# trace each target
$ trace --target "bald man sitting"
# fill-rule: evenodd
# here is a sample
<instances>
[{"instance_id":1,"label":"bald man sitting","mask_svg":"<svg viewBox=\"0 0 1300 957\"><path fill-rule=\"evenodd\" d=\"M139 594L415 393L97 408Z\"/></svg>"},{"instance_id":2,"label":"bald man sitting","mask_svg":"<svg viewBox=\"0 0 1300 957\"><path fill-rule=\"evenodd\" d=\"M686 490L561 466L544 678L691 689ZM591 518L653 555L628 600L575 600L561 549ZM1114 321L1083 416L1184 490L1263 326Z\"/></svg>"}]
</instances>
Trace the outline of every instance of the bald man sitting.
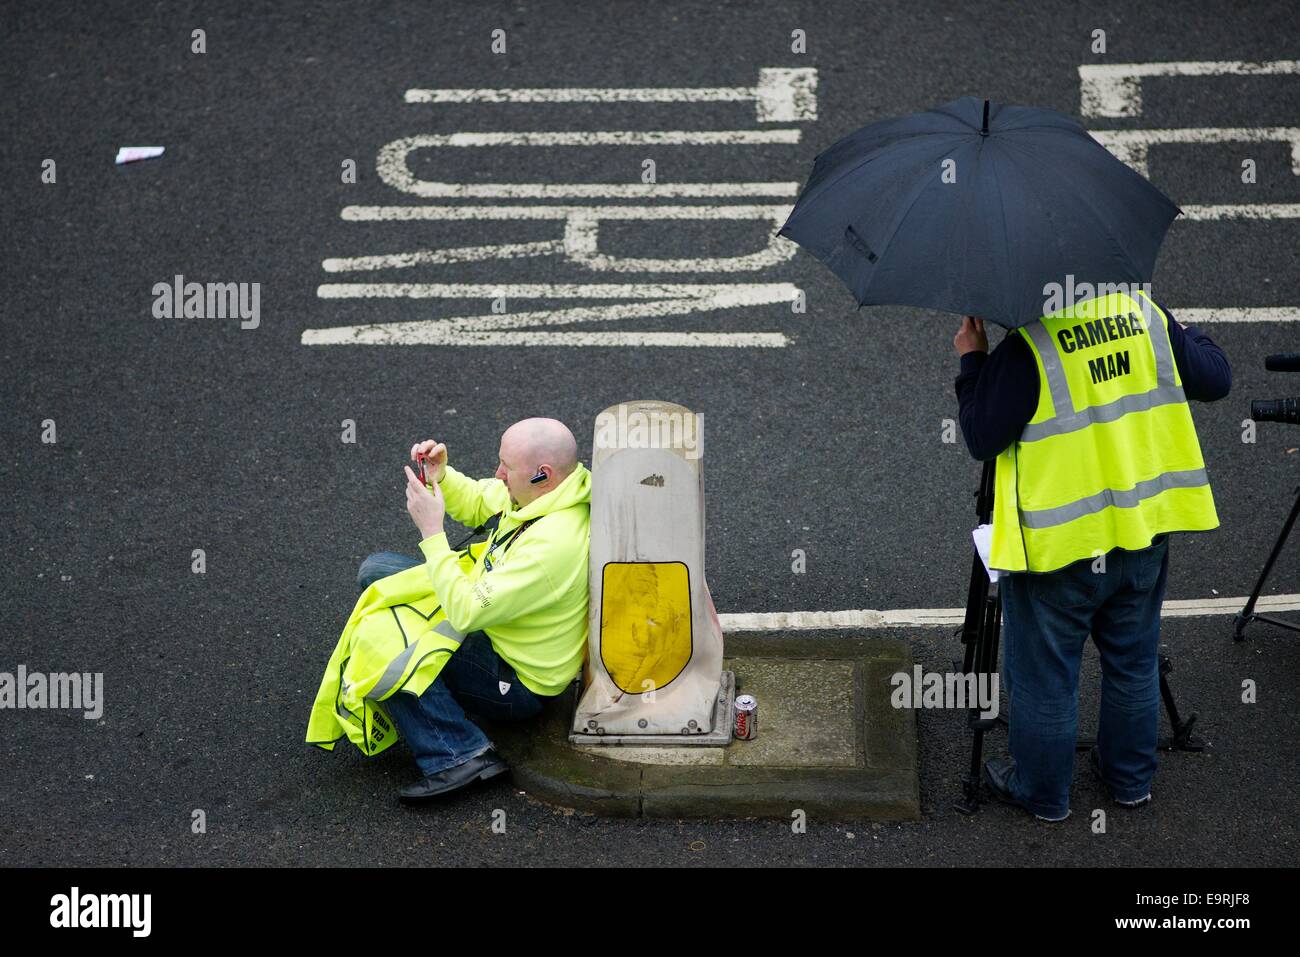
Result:
<instances>
[{"instance_id":1,"label":"bald man sitting","mask_svg":"<svg viewBox=\"0 0 1300 957\"><path fill-rule=\"evenodd\" d=\"M536 717L546 698L561 694L583 667L587 634L590 473L577 459L577 446L571 431L556 419L530 418L513 424L501 437L498 468L493 479L472 480L448 465L446 446L431 439L412 446L411 457L428 454L427 487L408 465L407 508L420 533L431 589L438 597L452 627L467 636L420 698L399 692L382 703L412 750L424 778L398 792L404 803L419 802L508 770L484 733L466 714L466 710L490 720L521 720ZM471 528L488 524L489 539L467 574L443 531L444 514ZM363 590L374 581L423 562L395 552L371 554L359 569L358 584Z\"/></svg>"}]
</instances>

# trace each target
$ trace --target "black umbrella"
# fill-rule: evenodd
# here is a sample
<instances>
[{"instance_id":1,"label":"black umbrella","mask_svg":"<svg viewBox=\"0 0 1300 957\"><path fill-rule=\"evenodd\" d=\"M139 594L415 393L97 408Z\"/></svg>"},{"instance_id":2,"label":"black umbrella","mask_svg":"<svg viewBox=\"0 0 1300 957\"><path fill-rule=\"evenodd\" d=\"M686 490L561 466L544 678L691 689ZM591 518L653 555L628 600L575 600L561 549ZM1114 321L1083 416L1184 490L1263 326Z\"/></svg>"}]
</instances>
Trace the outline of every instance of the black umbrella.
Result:
<instances>
[{"instance_id":1,"label":"black umbrella","mask_svg":"<svg viewBox=\"0 0 1300 957\"><path fill-rule=\"evenodd\" d=\"M1052 110L999 104L966 96L929 111L875 123L847 136L816 157L813 171L781 233L802 246L827 265L851 290L860 304L912 305L977 316L1015 329L1047 314L1048 284L1058 284L1070 305L1070 285L1124 284L1130 288L1150 281L1158 251L1170 223L1182 211L1154 186L1096 142L1078 122Z\"/></svg>"}]
</instances>

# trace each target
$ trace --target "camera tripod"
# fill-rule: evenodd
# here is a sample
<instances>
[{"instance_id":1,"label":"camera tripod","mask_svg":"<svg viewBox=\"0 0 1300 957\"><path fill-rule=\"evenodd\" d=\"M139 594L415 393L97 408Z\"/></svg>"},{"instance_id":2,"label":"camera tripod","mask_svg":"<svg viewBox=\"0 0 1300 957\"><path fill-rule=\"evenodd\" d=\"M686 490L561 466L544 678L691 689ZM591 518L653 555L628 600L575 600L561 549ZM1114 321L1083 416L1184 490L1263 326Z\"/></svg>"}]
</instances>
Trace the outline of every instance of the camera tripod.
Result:
<instances>
[{"instance_id":1,"label":"camera tripod","mask_svg":"<svg viewBox=\"0 0 1300 957\"><path fill-rule=\"evenodd\" d=\"M965 647L962 673L991 674L997 671L1001 618L1001 606L998 585L990 580L977 551L973 559L964 623L957 633ZM1161 698L1168 714L1172 734L1158 739L1158 747L1165 750L1202 751L1205 746L1204 741L1191 733L1197 717L1194 713L1184 721L1180 716L1168 680L1173 669L1169 657L1161 655L1159 659L1159 678ZM967 722L974 734L969 770L962 780L962 796L953 804L958 811L972 815L978 810L984 734L999 724L1007 725L1005 717L982 718L978 706L970 709ZM991 521L994 489L994 462L988 460L983 466L976 507L980 525ZM1096 741L1091 738L1077 738L1076 750L1089 749ZM1293 510L1287 532L1300 510L1300 489L1298 489L1297 508Z\"/></svg>"},{"instance_id":2,"label":"camera tripod","mask_svg":"<svg viewBox=\"0 0 1300 957\"><path fill-rule=\"evenodd\" d=\"M1235 618L1234 641L1244 641L1246 626L1253 621L1258 620L1300 633L1300 625L1270 616L1256 613L1254 609L1264 584L1283 548L1300 514L1300 484L1296 489L1296 500L1287 519L1244 608Z\"/></svg>"}]
</instances>

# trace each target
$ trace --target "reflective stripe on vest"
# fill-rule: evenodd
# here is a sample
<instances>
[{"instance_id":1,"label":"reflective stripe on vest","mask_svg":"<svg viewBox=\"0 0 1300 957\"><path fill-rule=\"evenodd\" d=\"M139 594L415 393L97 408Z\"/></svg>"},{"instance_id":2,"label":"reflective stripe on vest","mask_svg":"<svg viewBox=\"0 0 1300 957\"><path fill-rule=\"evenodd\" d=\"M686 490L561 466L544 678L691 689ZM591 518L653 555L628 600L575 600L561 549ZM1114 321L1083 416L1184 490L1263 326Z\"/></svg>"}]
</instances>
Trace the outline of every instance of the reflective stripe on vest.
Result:
<instances>
[{"instance_id":1,"label":"reflective stripe on vest","mask_svg":"<svg viewBox=\"0 0 1300 957\"><path fill-rule=\"evenodd\" d=\"M1190 411L1177 372L1164 315L1142 292L1137 300L1119 293L1097 298L1043 318L1019 330L1038 362L1041 384L1036 412L1018 440L998 456L991 565L1009 571L1051 571L1116 548L1144 549L1157 534L1180 530L1202 530L1217 527L1218 521Z\"/></svg>"}]
</instances>

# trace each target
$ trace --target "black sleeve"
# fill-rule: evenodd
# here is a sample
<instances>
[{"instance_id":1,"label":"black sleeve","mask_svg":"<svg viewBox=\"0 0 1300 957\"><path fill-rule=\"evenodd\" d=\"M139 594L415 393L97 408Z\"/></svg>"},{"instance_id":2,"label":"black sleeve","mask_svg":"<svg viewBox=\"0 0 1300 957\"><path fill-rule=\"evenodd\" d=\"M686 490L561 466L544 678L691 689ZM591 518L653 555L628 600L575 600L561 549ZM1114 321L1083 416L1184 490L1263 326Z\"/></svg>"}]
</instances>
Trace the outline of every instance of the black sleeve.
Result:
<instances>
[{"instance_id":1,"label":"black sleeve","mask_svg":"<svg viewBox=\"0 0 1300 957\"><path fill-rule=\"evenodd\" d=\"M1174 357L1187 399L1207 402L1219 400L1227 396L1231 388L1231 371L1229 361L1221 348L1195 326L1188 326L1185 331L1175 319L1174 314L1159 303L1168 318L1167 326Z\"/></svg>"},{"instance_id":2,"label":"black sleeve","mask_svg":"<svg viewBox=\"0 0 1300 957\"><path fill-rule=\"evenodd\" d=\"M993 459L1017 439L1033 415L1038 403L1039 385L1037 366L1029 347L1018 333L1010 332L991 354L974 351L961 356L961 371L955 382L959 406L959 422L968 448L973 457L982 462Z\"/></svg>"}]
</instances>

